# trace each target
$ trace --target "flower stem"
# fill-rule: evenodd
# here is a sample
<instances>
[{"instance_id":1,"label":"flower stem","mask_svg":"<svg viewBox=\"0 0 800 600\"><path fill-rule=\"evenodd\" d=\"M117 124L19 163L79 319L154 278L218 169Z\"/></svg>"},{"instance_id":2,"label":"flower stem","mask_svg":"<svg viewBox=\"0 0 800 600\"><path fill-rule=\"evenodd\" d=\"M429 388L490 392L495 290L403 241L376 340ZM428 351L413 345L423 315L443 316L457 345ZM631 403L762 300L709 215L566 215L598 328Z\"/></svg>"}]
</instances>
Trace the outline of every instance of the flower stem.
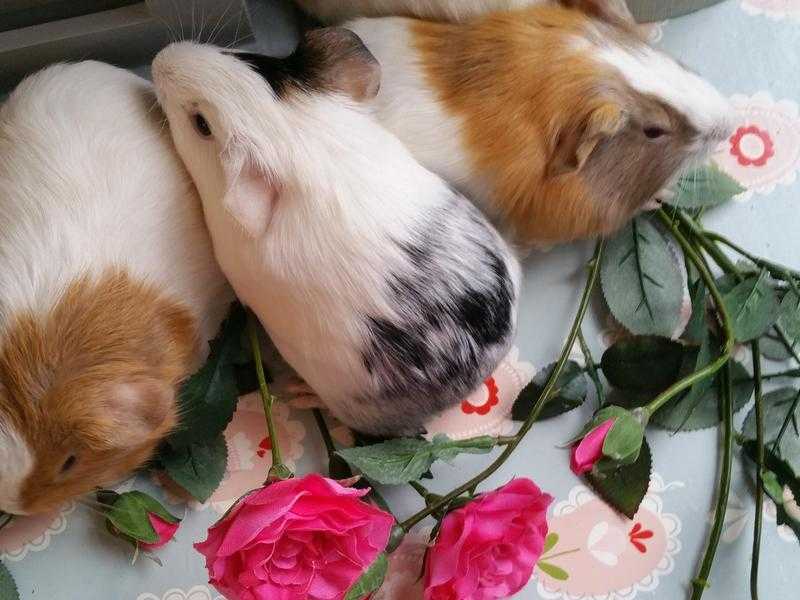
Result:
<instances>
[{"instance_id":1,"label":"flower stem","mask_svg":"<svg viewBox=\"0 0 800 600\"><path fill-rule=\"evenodd\" d=\"M266 420L272 455L272 466L270 470L270 476L274 473L279 474L287 472L288 470L283 463L276 431L272 415L272 407L274 399L270 392L266 379L262 361L261 349L255 317L250 313L248 317L248 332L258 380L260 393Z\"/></svg>"},{"instance_id":2,"label":"flower stem","mask_svg":"<svg viewBox=\"0 0 800 600\"><path fill-rule=\"evenodd\" d=\"M721 536L729 497L731 478L733 434L732 379L730 365L726 364L724 368L721 386L722 409L723 419L723 450L714 520L708 544L698 575L692 582L693 588L691 600L700 600L705 590L709 585L708 580Z\"/></svg>"},{"instance_id":3,"label":"flower stem","mask_svg":"<svg viewBox=\"0 0 800 600\"><path fill-rule=\"evenodd\" d=\"M660 394L645 407L650 416L680 393L695 384L717 373L729 361L735 342L732 324L729 315L714 279L701 256L692 244L676 226L673 220L664 210L660 208L658 215L662 222L683 249L685 255L696 268L715 302L716 309L719 316L724 336L724 342L721 355L709 365L677 382ZM683 216L681 212L677 211L678 219Z\"/></svg>"},{"instance_id":4,"label":"flower stem","mask_svg":"<svg viewBox=\"0 0 800 600\"><path fill-rule=\"evenodd\" d=\"M750 253L721 235L717 233L709 231L704 231L704 235L710 240L724 245L749 260L757 266L767 270L774 279L782 280L794 284L795 280L800 278L800 273L784 267L771 261L761 258Z\"/></svg>"},{"instance_id":5,"label":"flower stem","mask_svg":"<svg viewBox=\"0 0 800 600\"><path fill-rule=\"evenodd\" d=\"M596 391L598 406L602 406L605 402L605 395L604 388L599 376L597 366L594 360L590 349L586 341L582 332L582 327L578 331L578 337L577 337L586 365L586 370L594 385Z\"/></svg>"},{"instance_id":6,"label":"flower stem","mask_svg":"<svg viewBox=\"0 0 800 600\"><path fill-rule=\"evenodd\" d=\"M780 444L793 419L795 413L800 402L800 391L799 389L787 415L782 425L778 435L773 443L772 452L780 452Z\"/></svg>"},{"instance_id":7,"label":"flower stem","mask_svg":"<svg viewBox=\"0 0 800 600\"><path fill-rule=\"evenodd\" d=\"M758 340L752 342L753 365L755 388L755 408L757 445L756 452L756 501L753 544L750 579L751 600L758 600L758 577L763 517L764 493L764 486L763 479L765 456L764 445L764 426L763 403L761 368L761 356Z\"/></svg>"},{"instance_id":8,"label":"flower stem","mask_svg":"<svg viewBox=\"0 0 800 600\"><path fill-rule=\"evenodd\" d=\"M417 481L412 481L408 483L427 503L427 499L429 496L429 491L421 484Z\"/></svg>"},{"instance_id":9,"label":"flower stem","mask_svg":"<svg viewBox=\"0 0 800 600\"><path fill-rule=\"evenodd\" d=\"M558 378L566 363L589 305L589 301L598 276L603 246L603 241L599 241L596 246L593 257L590 263L590 270L577 313L559 359L556 365L549 375L546 385L533 407L528 417L514 438L513 442L509 443L499 457L483 471L468 481L402 522L399 526L407 532L415 525L427 517L441 510L451 503L454 499L471 489L475 488L499 469L511 455L530 430L550 397Z\"/></svg>"},{"instance_id":10,"label":"flower stem","mask_svg":"<svg viewBox=\"0 0 800 600\"><path fill-rule=\"evenodd\" d=\"M335 445L321 410L315 407L312 412L324 443L329 459L335 455L336 450Z\"/></svg>"},{"instance_id":11,"label":"flower stem","mask_svg":"<svg viewBox=\"0 0 800 600\"><path fill-rule=\"evenodd\" d=\"M573 554L579 552L582 548L576 548L569 550L550 555L540 557L539 561L549 561L553 559Z\"/></svg>"}]
</instances>

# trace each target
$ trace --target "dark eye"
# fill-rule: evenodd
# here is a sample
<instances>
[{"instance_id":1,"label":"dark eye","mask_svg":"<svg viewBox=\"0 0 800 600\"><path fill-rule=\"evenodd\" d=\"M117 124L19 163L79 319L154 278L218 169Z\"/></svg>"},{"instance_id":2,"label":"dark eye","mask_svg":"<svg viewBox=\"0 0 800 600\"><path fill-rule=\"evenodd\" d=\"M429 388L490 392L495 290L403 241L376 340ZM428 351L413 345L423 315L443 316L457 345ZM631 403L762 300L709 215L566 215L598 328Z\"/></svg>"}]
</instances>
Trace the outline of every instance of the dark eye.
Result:
<instances>
[{"instance_id":1,"label":"dark eye","mask_svg":"<svg viewBox=\"0 0 800 600\"><path fill-rule=\"evenodd\" d=\"M77 459L75 455L70 455L65 461L62 466L60 472L63 474L69 471L75 464Z\"/></svg>"},{"instance_id":2,"label":"dark eye","mask_svg":"<svg viewBox=\"0 0 800 600\"><path fill-rule=\"evenodd\" d=\"M210 127L207 121L201 113L197 113L192 116L192 120L195 128L199 135L203 137L207 138L212 136L212 132Z\"/></svg>"},{"instance_id":3,"label":"dark eye","mask_svg":"<svg viewBox=\"0 0 800 600\"><path fill-rule=\"evenodd\" d=\"M662 128L657 126L651 127L645 127L644 132L645 136L649 139L657 139L662 137L667 134L666 130Z\"/></svg>"}]
</instances>

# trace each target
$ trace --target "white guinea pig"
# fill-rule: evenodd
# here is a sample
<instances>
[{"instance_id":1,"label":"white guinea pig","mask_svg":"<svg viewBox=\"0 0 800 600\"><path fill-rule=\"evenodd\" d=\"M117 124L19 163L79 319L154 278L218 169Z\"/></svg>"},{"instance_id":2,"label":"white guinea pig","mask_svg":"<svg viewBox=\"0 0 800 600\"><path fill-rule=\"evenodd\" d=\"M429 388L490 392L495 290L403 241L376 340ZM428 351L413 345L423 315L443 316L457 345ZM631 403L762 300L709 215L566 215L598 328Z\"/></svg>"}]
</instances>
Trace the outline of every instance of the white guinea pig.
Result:
<instances>
[{"instance_id":1,"label":"white guinea pig","mask_svg":"<svg viewBox=\"0 0 800 600\"><path fill-rule=\"evenodd\" d=\"M127 71L94 61L49 67L23 81L0 108L0 510L21 515L49 511L78 496L119 481L144 463L177 421L176 386L198 366L233 296L216 263L195 190L173 147L149 83Z\"/></svg>"},{"instance_id":2,"label":"white guinea pig","mask_svg":"<svg viewBox=\"0 0 800 600\"><path fill-rule=\"evenodd\" d=\"M545 5L513 11L491 13L463 24L433 22L402 18L361 19L344 24L358 34L383 67L383 85L372 106L375 116L407 145L419 161L476 200L521 243L551 243L612 233L653 200L684 170L705 160L732 131L733 111L728 101L711 85L644 40L633 25L619 15L606 0L576 3L580 8Z\"/></svg>"},{"instance_id":3,"label":"white guinea pig","mask_svg":"<svg viewBox=\"0 0 800 600\"><path fill-rule=\"evenodd\" d=\"M624 0L297 0L298 5L308 14L329 23L360 16L411 16L439 20L462 22L488 12L515 9L551 2L571 6L582 6L591 10L602 11L611 10L628 19L633 19Z\"/></svg>"},{"instance_id":4,"label":"white guinea pig","mask_svg":"<svg viewBox=\"0 0 800 600\"><path fill-rule=\"evenodd\" d=\"M167 114L175 143L199 189L217 258L240 298L256 312L281 354L342 422L371 435L415 435L430 417L457 402L481 383L506 354L514 335L520 270L508 247L473 205L420 165L395 137L373 121L359 103L376 95L380 81L379 65L352 32L340 28L309 31L291 56L279 59L187 43L172 44L157 55L151 67L158 97Z\"/></svg>"}]
</instances>

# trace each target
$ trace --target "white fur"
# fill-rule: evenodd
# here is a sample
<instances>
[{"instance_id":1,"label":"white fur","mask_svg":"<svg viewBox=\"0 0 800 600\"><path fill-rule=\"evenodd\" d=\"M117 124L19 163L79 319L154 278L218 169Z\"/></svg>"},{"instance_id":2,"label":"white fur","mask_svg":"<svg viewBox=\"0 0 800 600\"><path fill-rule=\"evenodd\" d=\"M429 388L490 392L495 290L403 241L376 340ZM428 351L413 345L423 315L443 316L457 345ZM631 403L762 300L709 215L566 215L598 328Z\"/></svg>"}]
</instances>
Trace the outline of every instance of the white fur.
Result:
<instances>
[{"instance_id":1,"label":"white fur","mask_svg":"<svg viewBox=\"0 0 800 600\"><path fill-rule=\"evenodd\" d=\"M203 339L213 337L229 293L214 259L194 187L174 151L148 82L126 71L97 62L53 66L23 81L0 109L0 336L15 314L28 310L44 316L71 282L85 272L96 276L112 266L122 266L144 281L151 282L185 305L197 319Z\"/></svg>"},{"instance_id":2,"label":"white fur","mask_svg":"<svg viewBox=\"0 0 800 600\"><path fill-rule=\"evenodd\" d=\"M545 2L547 0L297 0L298 4L308 13L326 22L332 23L359 16L374 16L405 15L454 21L462 21L491 11L521 8Z\"/></svg>"},{"instance_id":3,"label":"white fur","mask_svg":"<svg viewBox=\"0 0 800 600\"><path fill-rule=\"evenodd\" d=\"M413 160L400 141L342 97L302 94L276 101L262 78L240 61L221 55L215 48L176 44L162 51L153 63L153 74L160 100L167 113L177 147L198 186L219 262L240 297L258 315L279 351L337 415L351 425L369 427L377 410L392 411L394 406L361 406L353 399L378 392L364 367L365 315L404 319L391 295L386 294L388 276L408 269L408 258L394 242L407 242L432 209L453 195L444 182ZM254 194L251 201L272 202L268 233L263 236L229 197L241 193ZM462 273L482 265L464 238L453 249L450 263L441 267ZM186 115L196 109L205 115L218 140L200 140ZM515 261L506 253L515 286L519 276ZM271 181L278 181L279 195L266 189Z\"/></svg>"},{"instance_id":4,"label":"white fur","mask_svg":"<svg viewBox=\"0 0 800 600\"><path fill-rule=\"evenodd\" d=\"M21 488L34 467L34 458L30 449L20 434L13 429L10 424L6 424L0 419L0 509L15 514L23 514L23 506L19 496Z\"/></svg>"}]
</instances>

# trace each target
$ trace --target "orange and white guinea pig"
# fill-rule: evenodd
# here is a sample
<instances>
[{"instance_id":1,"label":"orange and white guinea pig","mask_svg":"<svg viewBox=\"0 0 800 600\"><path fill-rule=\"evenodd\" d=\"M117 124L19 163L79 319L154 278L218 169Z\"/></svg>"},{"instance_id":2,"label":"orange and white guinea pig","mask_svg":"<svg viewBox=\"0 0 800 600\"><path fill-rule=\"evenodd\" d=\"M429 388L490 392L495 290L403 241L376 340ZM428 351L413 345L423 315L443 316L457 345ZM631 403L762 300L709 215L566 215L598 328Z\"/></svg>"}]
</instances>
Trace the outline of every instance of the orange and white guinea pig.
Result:
<instances>
[{"instance_id":1,"label":"orange and white guinea pig","mask_svg":"<svg viewBox=\"0 0 800 600\"><path fill-rule=\"evenodd\" d=\"M371 106L379 120L409 147L417 159L473 198L521 244L548 244L613 233L668 188L682 171L706 159L732 129L732 110L728 102L712 85L645 41L624 11L608 0L587 0L489 13L465 23L441 23L397 17L353 20L344 25L357 33L382 65L382 88Z\"/></svg>"},{"instance_id":2,"label":"orange and white guinea pig","mask_svg":"<svg viewBox=\"0 0 800 600\"><path fill-rule=\"evenodd\" d=\"M119 481L146 462L177 420L176 386L197 367L233 296L215 261L195 189L176 154L148 82L124 70L94 62L53 66L23 81L0 109L0 511L30 515L50 510L93 489Z\"/></svg>"}]
</instances>

